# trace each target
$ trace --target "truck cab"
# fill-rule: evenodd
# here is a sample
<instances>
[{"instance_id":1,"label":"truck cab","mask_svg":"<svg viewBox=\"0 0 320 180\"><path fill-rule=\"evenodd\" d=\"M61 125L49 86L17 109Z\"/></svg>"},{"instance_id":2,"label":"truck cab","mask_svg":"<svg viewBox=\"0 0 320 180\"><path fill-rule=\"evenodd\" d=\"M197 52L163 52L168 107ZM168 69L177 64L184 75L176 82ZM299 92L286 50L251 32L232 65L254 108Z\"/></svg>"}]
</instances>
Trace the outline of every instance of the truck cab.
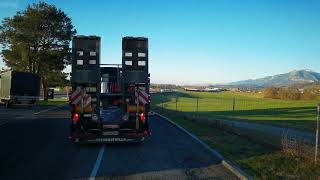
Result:
<instances>
[{"instance_id":1,"label":"truck cab","mask_svg":"<svg viewBox=\"0 0 320 180\"><path fill-rule=\"evenodd\" d=\"M142 142L150 133L148 119L150 100L149 92L150 82L148 70L148 59L147 38L126 37L122 39L122 52L123 50L122 64L100 64L100 37L90 36L78 36L73 39L72 78L71 76L72 92L70 97L71 117L72 121L70 138L75 142L111 143L112 142Z\"/></svg>"}]
</instances>

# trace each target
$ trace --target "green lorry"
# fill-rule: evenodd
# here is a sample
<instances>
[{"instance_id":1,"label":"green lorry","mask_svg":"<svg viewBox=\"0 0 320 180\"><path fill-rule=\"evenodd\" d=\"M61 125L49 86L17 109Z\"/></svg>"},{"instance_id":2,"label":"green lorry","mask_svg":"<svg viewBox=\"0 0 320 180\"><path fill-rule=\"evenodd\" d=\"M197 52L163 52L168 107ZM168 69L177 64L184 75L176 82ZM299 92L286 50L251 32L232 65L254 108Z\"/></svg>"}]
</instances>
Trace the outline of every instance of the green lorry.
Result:
<instances>
[{"instance_id":1,"label":"green lorry","mask_svg":"<svg viewBox=\"0 0 320 180\"><path fill-rule=\"evenodd\" d=\"M39 98L40 94L40 76L38 75L26 72L11 71L7 71L0 74L0 102L6 106L7 107L14 104L32 104L36 102Z\"/></svg>"}]
</instances>

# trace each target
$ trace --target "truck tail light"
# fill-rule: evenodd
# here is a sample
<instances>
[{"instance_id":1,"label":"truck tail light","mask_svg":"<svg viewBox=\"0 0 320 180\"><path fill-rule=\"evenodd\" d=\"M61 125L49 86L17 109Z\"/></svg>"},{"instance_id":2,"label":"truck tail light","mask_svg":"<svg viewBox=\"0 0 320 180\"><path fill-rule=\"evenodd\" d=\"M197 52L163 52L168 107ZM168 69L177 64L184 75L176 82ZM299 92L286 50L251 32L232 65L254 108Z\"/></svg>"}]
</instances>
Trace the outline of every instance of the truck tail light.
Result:
<instances>
[{"instance_id":1,"label":"truck tail light","mask_svg":"<svg viewBox=\"0 0 320 180\"><path fill-rule=\"evenodd\" d=\"M139 117L140 117L140 121L144 123L145 123L145 114L143 113L141 113Z\"/></svg>"},{"instance_id":2,"label":"truck tail light","mask_svg":"<svg viewBox=\"0 0 320 180\"><path fill-rule=\"evenodd\" d=\"M147 131L146 129L143 133L144 135L148 135L149 133L148 129Z\"/></svg>"},{"instance_id":3,"label":"truck tail light","mask_svg":"<svg viewBox=\"0 0 320 180\"><path fill-rule=\"evenodd\" d=\"M78 123L79 119L79 117L78 113L75 113L73 116L73 121L76 123Z\"/></svg>"}]
</instances>

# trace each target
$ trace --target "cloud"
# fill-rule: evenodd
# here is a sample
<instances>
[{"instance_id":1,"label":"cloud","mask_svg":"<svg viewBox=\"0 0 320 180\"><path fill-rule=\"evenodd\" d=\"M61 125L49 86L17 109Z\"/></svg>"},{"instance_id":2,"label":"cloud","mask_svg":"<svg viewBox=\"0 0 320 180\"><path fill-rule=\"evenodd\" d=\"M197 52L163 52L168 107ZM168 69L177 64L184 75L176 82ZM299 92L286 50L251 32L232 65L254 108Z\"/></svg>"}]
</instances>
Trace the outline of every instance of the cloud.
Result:
<instances>
[{"instance_id":1,"label":"cloud","mask_svg":"<svg viewBox=\"0 0 320 180\"><path fill-rule=\"evenodd\" d=\"M18 0L3 0L5 1L1 1L0 4L0 8L12 8L17 9L18 7L18 3L19 5Z\"/></svg>"}]
</instances>

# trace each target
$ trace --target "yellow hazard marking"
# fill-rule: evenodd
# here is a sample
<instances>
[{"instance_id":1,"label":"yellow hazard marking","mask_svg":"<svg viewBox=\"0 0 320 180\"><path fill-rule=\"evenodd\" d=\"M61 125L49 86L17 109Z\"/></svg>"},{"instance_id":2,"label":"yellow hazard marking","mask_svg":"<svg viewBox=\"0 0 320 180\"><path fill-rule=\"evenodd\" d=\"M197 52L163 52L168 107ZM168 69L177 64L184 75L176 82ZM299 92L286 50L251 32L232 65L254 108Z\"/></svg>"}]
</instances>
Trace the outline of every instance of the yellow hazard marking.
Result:
<instances>
[{"instance_id":1,"label":"yellow hazard marking","mask_svg":"<svg viewBox=\"0 0 320 180\"><path fill-rule=\"evenodd\" d=\"M84 107L83 112L93 112L93 109L91 105L87 105L89 106ZM75 112L79 112L77 113L81 112L81 107L82 109L81 104L77 104L76 106L75 104Z\"/></svg>"},{"instance_id":2,"label":"yellow hazard marking","mask_svg":"<svg viewBox=\"0 0 320 180\"><path fill-rule=\"evenodd\" d=\"M127 112L136 112L136 108L137 110L136 105L128 105L127 108ZM140 105L139 106L139 112L144 112L145 111L145 107Z\"/></svg>"}]
</instances>

